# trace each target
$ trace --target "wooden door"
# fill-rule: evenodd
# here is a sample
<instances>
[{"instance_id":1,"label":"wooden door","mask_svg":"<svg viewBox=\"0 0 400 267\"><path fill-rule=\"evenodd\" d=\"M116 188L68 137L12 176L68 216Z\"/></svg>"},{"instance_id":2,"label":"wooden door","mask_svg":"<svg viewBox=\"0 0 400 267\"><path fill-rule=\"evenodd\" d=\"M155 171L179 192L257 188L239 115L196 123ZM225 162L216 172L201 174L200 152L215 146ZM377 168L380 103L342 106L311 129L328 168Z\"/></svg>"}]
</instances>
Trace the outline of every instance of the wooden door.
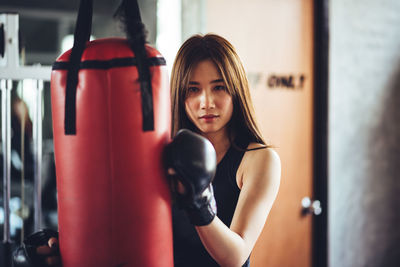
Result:
<instances>
[{"instance_id":1,"label":"wooden door","mask_svg":"<svg viewBox=\"0 0 400 267\"><path fill-rule=\"evenodd\" d=\"M269 216L265 227L252 254L251 261L253 267L306 267L311 266L312 256L312 216L302 216L301 200L304 196L312 196L313 168L313 31L313 0L251 0L247 1L231 0L209 1L207 3L207 31L219 34L227 38L236 48L247 70L251 86L251 92L260 128L266 140L275 147L281 158L282 164L282 178L279 194Z\"/></svg>"}]
</instances>

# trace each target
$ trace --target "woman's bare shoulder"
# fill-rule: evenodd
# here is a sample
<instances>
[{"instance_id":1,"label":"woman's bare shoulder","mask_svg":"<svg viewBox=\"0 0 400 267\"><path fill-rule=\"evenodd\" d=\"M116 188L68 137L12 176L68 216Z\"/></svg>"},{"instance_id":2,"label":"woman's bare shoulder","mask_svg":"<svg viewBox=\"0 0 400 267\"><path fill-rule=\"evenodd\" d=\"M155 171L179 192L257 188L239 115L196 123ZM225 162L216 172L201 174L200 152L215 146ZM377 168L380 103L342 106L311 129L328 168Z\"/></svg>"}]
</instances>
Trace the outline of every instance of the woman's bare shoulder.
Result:
<instances>
[{"instance_id":1,"label":"woman's bare shoulder","mask_svg":"<svg viewBox=\"0 0 400 267\"><path fill-rule=\"evenodd\" d=\"M238 182L242 185L245 179L251 177L255 177L249 179L262 179L266 178L271 179L280 179L280 175L281 163L280 158L278 154L274 149L258 143L250 143L247 148L248 149L245 153L239 168L241 178Z\"/></svg>"},{"instance_id":2,"label":"woman's bare shoulder","mask_svg":"<svg viewBox=\"0 0 400 267\"><path fill-rule=\"evenodd\" d=\"M245 156L253 158L258 158L263 161L263 160L272 161L276 161L280 162L280 159L278 154L274 149L263 144L253 142L248 145L247 150L249 151L246 151Z\"/></svg>"}]
</instances>

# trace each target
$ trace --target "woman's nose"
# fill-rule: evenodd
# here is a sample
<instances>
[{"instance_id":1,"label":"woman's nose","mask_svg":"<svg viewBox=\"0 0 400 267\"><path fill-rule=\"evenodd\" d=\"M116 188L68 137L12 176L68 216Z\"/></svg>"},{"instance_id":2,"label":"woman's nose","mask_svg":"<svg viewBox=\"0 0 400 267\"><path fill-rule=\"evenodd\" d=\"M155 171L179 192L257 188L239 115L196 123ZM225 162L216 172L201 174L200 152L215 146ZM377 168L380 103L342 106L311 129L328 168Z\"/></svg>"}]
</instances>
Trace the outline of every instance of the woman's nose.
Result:
<instances>
[{"instance_id":1,"label":"woman's nose","mask_svg":"<svg viewBox=\"0 0 400 267\"><path fill-rule=\"evenodd\" d=\"M215 108L214 97L212 94L212 93L206 91L206 90L204 91L203 91L200 97L200 106L202 109L206 109Z\"/></svg>"}]
</instances>

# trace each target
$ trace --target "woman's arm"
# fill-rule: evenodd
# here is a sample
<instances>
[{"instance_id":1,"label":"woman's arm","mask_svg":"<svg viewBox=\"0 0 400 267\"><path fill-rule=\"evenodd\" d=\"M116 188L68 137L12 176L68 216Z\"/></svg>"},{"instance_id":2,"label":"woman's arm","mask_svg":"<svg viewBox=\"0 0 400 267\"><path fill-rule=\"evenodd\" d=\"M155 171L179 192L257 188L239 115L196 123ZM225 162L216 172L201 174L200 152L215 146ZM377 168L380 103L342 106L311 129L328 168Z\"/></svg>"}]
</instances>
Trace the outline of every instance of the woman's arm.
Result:
<instances>
[{"instance_id":1,"label":"woman's arm","mask_svg":"<svg viewBox=\"0 0 400 267\"><path fill-rule=\"evenodd\" d=\"M221 220L216 217L209 225L195 227L205 247L211 256L222 266L242 266L249 256L262 230L277 194L280 182L281 166L279 157L277 153L271 149L263 149L246 152L238 171L239 179L242 184L239 198L230 228L227 227Z\"/></svg>"}]
</instances>

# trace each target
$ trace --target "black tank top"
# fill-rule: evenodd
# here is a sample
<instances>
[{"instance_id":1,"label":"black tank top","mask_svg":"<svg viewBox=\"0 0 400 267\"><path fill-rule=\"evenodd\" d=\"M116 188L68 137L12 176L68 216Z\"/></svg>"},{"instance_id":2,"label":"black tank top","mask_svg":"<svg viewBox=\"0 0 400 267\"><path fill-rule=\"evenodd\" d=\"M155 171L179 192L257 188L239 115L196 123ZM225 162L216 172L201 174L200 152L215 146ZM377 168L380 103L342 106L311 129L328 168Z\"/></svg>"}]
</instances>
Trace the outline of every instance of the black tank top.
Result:
<instances>
[{"instance_id":1,"label":"black tank top","mask_svg":"<svg viewBox=\"0 0 400 267\"><path fill-rule=\"evenodd\" d=\"M247 141L239 141L235 144L242 149L238 149L233 146L230 147L223 158L218 165L216 174L213 183L214 194L217 205L217 216L225 225L230 226L240 192L236 182L236 175L237 171L249 142ZM173 220L174 255L174 267L215 267L219 266L208 253L204 247L193 225L191 225L184 211L179 209L174 205L172 210ZM249 267L249 258L242 267Z\"/></svg>"}]
</instances>

